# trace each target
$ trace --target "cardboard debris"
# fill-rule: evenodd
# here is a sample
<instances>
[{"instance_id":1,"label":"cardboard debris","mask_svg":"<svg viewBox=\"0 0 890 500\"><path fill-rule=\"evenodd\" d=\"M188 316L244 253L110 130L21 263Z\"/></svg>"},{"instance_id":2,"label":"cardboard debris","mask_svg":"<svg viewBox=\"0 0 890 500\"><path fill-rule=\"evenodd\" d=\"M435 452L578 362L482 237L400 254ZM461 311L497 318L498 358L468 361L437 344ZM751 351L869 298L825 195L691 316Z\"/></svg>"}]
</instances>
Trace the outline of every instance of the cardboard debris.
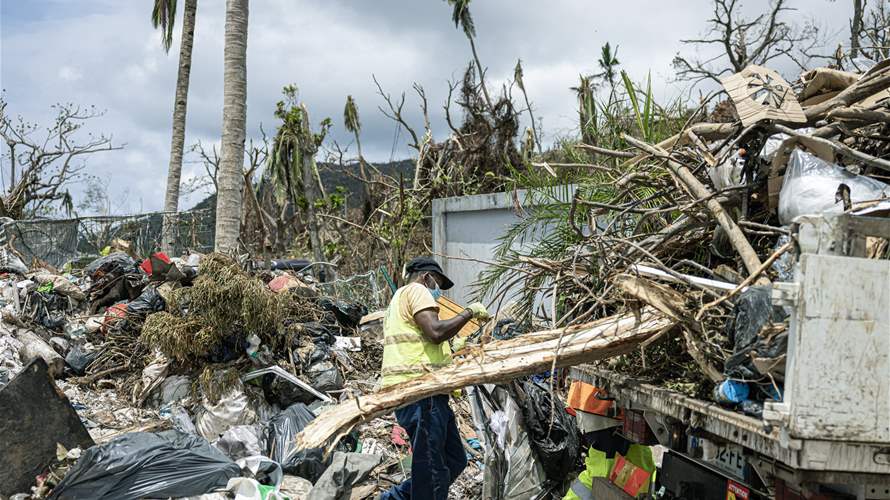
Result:
<instances>
[{"instance_id":1,"label":"cardboard debris","mask_svg":"<svg viewBox=\"0 0 890 500\"><path fill-rule=\"evenodd\" d=\"M776 71L756 65L750 65L740 72L721 79L724 88L734 102L739 118L745 127L761 121L768 120L789 123L806 123L807 119L791 87Z\"/></svg>"}]
</instances>

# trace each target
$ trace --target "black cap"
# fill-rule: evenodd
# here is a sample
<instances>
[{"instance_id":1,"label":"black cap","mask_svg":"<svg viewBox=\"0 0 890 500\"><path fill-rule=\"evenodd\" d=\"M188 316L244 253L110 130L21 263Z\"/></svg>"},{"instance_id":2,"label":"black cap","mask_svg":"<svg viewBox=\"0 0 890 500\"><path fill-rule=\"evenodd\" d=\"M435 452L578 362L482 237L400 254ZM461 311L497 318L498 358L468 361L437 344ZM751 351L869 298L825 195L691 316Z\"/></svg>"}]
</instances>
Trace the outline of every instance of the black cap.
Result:
<instances>
[{"instance_id":1,"label":"black cap","mask_svg":"<svg viewBox=\"0 0 890 500\"><path fill-rule=\"evenodd\" d=\"M453 288L454 284L444 273L440 265L433 259L429 257L416 257L407 264L405 270L407 274L418 272L436 272L442 279L441 289L446 290Z\"/></svg>"}]
</instances>

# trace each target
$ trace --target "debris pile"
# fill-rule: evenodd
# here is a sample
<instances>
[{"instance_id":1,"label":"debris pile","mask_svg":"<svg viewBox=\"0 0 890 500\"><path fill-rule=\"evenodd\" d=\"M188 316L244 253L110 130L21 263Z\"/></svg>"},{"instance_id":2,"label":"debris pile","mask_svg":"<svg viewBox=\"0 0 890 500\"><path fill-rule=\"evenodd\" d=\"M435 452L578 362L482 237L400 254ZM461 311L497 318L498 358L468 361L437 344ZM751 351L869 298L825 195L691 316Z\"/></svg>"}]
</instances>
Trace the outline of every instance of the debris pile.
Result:
<instances>
[{"instance_id":1,"label":"debris pile","mask_svg":"<svg viewBox=\"0 0 890 500\"><path fill-rule=\"evenodd\" d=\"M786 312L770 305L771 282L792 281L798 248L793 224L800 217L842 213L880 218L890 213L890 161L886 160L890 117L890 62L885 60L859 75L822 67L805 73L792 86L770 69L752 66L722 81L728 98L717 106L723 112L708 116L708 99L673 136L658 142L623 134L624 150L580 145L596 161L588 181L579 184L570 203L538 209L528 206L529 217L554 228L544 243L521 246L510 239L503 244L502 260L483 277L491 293L503 296L518 288L524 294L513 310L560 327L652 308L671 320L671 325L628 354L596 363L602 368L620 372L759 417L765 400L781 400L788 321ZM870 258L889 258L887 240L873 239L867 251ZM722 122L708 121L722 115Z\"/></svg>"},{"instance_id":2,"label":"debris pile","mask_svg":"<svg viewBox=\"0 0 890 500\"><path fill-rule=\"evenodd\" d=\"M235 260L216 254L170 258L159 252L143 260L118 251L94 260L83 271L9 265L2 279L3 322L0 326L0 401L13 412L0 428L6 448L0 495L26 494L33 498L80 498L86 493L95 498L150 497L184 497L218 491L245 495L253 488L292 498L348 497L354 486L369 496L404 478L408 449L394 440L395 419L380 419L348 435L331 455L296 449L294 436L326 407L347 396L374 390L382 348L379 321L359 324L368 311L365 306L318 294L311 275L282 270L247 272Z\"/></svg>"},{"instance_id":3,"label":"debris pile","mask_svg":"<svg viewBox=\"0 0 890 500\"><path fill-rule=\"evenodd\" d=\"M599 455L587 432L618 424L600 400L573 386L567 405L559 399L559 367L591 362L759 417L765 400L781 400L788 324L787 312L771 305L771 282L793 280L796 219L830 212L885 217L890 211L888 144L890 120L890 62L881 63L859 76L822 68L808 72L793 86L767 68L751 67L723 81L730 99L719 106L728 121L707 121L707 100L670 139L624 135L624 150L581 144L598 161L589 180L579 184L570 203L526 215L547 225L554 234L538 245L505 240L500 262L481 276L494 295L520 297L454 355L455 363L415 379L378 391L382 338L380 323L364 306L321 294L305 264L256 272L223 254L147 257L110 252L80 271L25 264L8 250L1 253L0 409L16 413L0 420L0 438L8 445L0 471L0 495L23 494L38 498L178 497L215 493L243 498L369 498L408 477L411 447L391 411L424 398L471 387L453 406L470 463L451 490L452 497L525 498L566 491L566 474L586 467L638 479L620 485L626 492L644 492L655 466L648 446L628 446L614 458ZM871 241L868 257L890 257L887 240ZM634 433L631 414L625 418L625 434Z\"/></svg>"}]
</instances>

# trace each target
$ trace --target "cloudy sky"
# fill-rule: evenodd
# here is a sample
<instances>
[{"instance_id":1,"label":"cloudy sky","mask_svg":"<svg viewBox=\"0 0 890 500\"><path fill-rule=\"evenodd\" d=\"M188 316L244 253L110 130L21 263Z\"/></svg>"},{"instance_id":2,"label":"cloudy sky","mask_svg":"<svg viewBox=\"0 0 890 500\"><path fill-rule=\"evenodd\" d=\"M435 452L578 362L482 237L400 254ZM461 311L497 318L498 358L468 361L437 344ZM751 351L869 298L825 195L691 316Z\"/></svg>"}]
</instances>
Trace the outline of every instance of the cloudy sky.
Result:
<instances>
[{"instance_id":1,"label":"cloudy sky","mask_svg":"<svg viewBox=\"0 0 890 500\"><path fill-rule=\"evenodd\" d=\"M169 154L171 117L177 68L180 10L177 14L177 43L167 55L149 21L152 0L0 0L0 82L12 113L44 124L52 117L50 105L62 101L96 106L107 113L91 123L92 131L109 133L125 149L90 157L87 170L107 184L116 213L161 209ZM434 132L441 137L447 133L442 110L448 81L459 78L471 55L464 35L451 24L449 7L443 0L252 0L249 22L248 61L248 133L258 137L260 124L272 135L275 125L272 113L284 84L296 83L315 120L330 116L336 123L331 136L343 146L352 144L341 123L346 94L356 97L362 119L364 152L373 162L409 157L404 134L396 135L396 127L376 109L382 104L371 77L375 74L386 90L396 95L417 82L424 86L430 99ZM471 4L478 32L477 48L493 82L508 80L518 57L524 62L526 86L538 117L542 119L546 141L576 131L576 118L571 88L580 73L593 73L600 46L607 41L619 46L618 59L634 79L643 79L650 70L658 96L665 98L683 93L683 86L671 81L670 59L679 51L688 51L677 40L701 34L709 12L709 0L624 0L620 2L584 0L477 0ZM199 0L189 99L186 144L219 142L221 126L224 0ZM791 0L797 19L811 18L835 35L845 29L851 2L843 0ZM186 156L185 178L202 173L195 156ZM765 8L768 0L747 0L747 13ZM408 95L410 118L420 126L412 94ZM183 202L187 208L202 197L196 194Z\"/></svg>"}]
</instances>

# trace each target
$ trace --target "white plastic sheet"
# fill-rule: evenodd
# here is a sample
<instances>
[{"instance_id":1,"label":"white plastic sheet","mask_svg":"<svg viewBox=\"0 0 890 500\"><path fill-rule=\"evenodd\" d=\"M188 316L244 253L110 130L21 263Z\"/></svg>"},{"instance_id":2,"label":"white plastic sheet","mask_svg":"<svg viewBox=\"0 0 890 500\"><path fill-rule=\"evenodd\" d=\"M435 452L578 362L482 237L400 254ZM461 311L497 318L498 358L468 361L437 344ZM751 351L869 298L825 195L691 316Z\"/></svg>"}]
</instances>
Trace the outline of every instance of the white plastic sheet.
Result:
<instances>
[{"instance_id":1,"label":"white plastic sheet","mask_svg":"<svg viewBox=\"0 0 890 500\"><path fill-rule=\"evenodd\" d=\"M195 415L195 422L199 434L209 441L214 441L230 428L237 425L250 424L256 422L256 414L250 405L249 399L239 384L233 388L215 404L212 404L204 398Z\"/></svg>"},{"instance_id":2,"label":"white plastic sheet","mask_svg":"<svg viewBox=\"0 0 890 500\"><path fill-rule=\"evenodd\" d=\"M783 225L789 224L797 217L803 215L816 215L830 213L840 213L844 211L842 202L836 201L836 194L840 185L845 183L850 189L850 200L855 205L861 202L890 199L890 186L868 177L855 175L836 165L829 163L799 149L795 149L790 156L779 198L778 213L780 221ZM890 201L884 201L875 206L857 213L865 213L878 209L890 209Z\"/></svg>"}]
</instances>

